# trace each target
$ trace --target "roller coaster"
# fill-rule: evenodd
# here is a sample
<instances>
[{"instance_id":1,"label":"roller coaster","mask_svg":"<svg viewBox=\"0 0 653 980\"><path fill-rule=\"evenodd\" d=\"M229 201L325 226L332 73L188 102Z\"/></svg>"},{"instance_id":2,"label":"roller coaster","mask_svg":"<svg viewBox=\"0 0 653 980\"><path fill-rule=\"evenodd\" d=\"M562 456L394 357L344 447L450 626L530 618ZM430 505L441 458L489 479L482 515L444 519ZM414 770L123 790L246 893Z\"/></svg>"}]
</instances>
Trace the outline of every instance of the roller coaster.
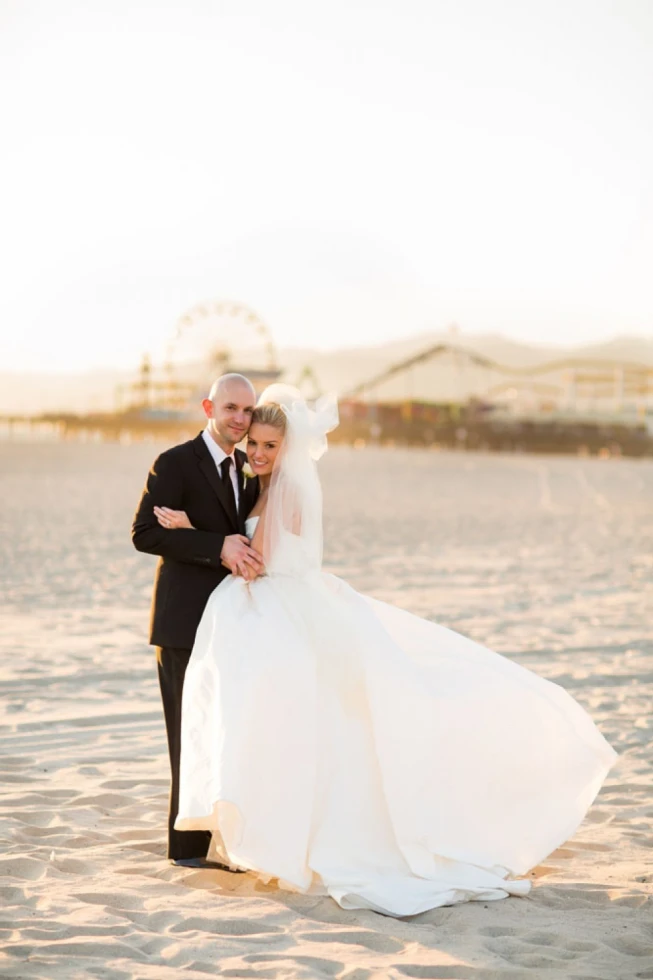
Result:
<instances>
[{"instance_id":1,"label":"roller coaster","mask_svg":"<svg viewBox=\"0 0 653 980\"><path fill-rule=\"evenodd\" d=\"M588 407L582 403L590 402L598 409L597 402L611 401L614 411L620 412L629 398L634 398L641 414L649 405L653 394L653 366L625 361L573 357L553 360L527 366L506 365L472 350L448 343L437 343L404 360L396 363L369 379L354 386L347 394L348 398L368 403L412 400L436 404L443 401L442 392L434 389L425 390L424 383L429 378L423 378L421 383L413 376L417 370L439 359L449 358L457 375L453 380L455 387L454 400L461 404L472 398L494 401L506 393L529 392L570 411ZM477 368L476 377L462 379L461 370L467 365ZM397 386L391 391L391 382L402 380L403 393ZM549 378L544 383L538 378Z\"/></svg>"},{"instance_id":2,"label":"roller coaster","mask_svg":"<svg viewBox=\"0 0 653 980\"><path fill-rule=\"evenodd\" d=\"M653 455L653 365L621 360L576 357L558 358L526 366L506 364L456 343L438 342L390 366L350 389L342 405L349 440L363 444L369 441L390 444L408 444L509 451L584 452L608 455Z\"/></svg>"}]
</instances>

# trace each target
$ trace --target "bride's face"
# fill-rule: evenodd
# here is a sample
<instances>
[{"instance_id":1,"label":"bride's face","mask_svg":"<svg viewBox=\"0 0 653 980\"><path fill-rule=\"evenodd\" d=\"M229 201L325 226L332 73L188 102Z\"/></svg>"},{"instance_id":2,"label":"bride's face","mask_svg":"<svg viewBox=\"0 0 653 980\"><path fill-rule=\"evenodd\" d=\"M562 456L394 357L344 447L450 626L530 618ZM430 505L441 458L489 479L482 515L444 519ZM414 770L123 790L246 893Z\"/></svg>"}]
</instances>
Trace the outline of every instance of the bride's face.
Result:
<instances>
[{"instance_id":1,"label":"bride's face","mask_svg":"<svg viewBox=\"0 0 653 980\"><path fill-rule=\"evenodd\" d=\"M246 451L251 468L256 476L263 476L271 473L283 440L283 435L281 431L273 426L254 422L249 429Z\"/></svg>"}]
</instances>

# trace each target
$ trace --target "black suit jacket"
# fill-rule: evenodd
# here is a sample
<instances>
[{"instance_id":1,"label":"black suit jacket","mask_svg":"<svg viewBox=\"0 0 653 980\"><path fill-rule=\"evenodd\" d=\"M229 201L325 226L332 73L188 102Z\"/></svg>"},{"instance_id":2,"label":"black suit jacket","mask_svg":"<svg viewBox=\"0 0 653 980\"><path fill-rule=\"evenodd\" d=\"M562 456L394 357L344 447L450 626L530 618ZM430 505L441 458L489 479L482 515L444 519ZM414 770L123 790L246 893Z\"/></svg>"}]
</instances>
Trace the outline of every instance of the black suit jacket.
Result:
<instances>
[{"instance_id":1,"label":"black suit jacket","mask_svg":"<svg viewBox=\"0 0 653 980\"><path fill-rule=\"evenodd\" d=\"M234 511L213 458L200 434L196 438L163 452L153 464L132 524L132 541L138 551L159 555L155 578L150 627L150 644L191 649L200 620L210 594L229 573L221 563L220 556L225 536L244 532L244 523L258 496L258 479L243 481L242 466L247 456L236 449L240 503L238 515ZM163 529L152 512L155 505L186 511L194 529Z\"/></svg>"}]
</instances>

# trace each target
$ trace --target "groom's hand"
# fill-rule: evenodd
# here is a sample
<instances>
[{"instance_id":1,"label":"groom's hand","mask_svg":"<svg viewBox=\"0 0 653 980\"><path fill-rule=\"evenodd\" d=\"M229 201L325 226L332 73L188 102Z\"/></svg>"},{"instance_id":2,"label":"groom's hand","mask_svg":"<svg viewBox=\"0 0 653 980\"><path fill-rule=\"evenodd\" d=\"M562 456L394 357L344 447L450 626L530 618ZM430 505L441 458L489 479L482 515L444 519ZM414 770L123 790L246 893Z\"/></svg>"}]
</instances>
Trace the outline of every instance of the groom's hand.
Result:
<instances>
[{"instance_id":1,"label":"groom's hand","mask_svg":"<svg viewBox=\"0 0 653 980\"><path fill-rule=\"evenodd\" d=\"M264 567L263 558L260 553L251 547L247 537L238 534L226 536L220 557L222 562L234 572L246 578L251 571L256 575L262 574Z\"/></svg>"}]
</instances>

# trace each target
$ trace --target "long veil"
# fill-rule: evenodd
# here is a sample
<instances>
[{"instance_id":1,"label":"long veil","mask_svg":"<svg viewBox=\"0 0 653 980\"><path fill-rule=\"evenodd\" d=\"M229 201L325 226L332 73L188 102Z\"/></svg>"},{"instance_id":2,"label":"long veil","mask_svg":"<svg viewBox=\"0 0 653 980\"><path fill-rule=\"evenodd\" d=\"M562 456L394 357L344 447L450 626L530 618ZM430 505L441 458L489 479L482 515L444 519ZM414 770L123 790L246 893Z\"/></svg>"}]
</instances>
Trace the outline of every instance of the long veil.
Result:
<instances>
[{"instance_id":1,"label":"long veil","mask_svg":"<svg viewBox=\"0 0 653 980\"><path fill-rule=\"evenodd\" d=\"M271 477L264 525L263 548L267 568L269 572L294 573L320 569L322 563L323 541L322 518L322 493L316 463L327 450L326 434L339 424L336 395L328 395L318 400L312 409L296 387L276 382L266 388L258 400L258 405L279 404L286 416L286 434Z\"/></svg>"}]
</instances>

